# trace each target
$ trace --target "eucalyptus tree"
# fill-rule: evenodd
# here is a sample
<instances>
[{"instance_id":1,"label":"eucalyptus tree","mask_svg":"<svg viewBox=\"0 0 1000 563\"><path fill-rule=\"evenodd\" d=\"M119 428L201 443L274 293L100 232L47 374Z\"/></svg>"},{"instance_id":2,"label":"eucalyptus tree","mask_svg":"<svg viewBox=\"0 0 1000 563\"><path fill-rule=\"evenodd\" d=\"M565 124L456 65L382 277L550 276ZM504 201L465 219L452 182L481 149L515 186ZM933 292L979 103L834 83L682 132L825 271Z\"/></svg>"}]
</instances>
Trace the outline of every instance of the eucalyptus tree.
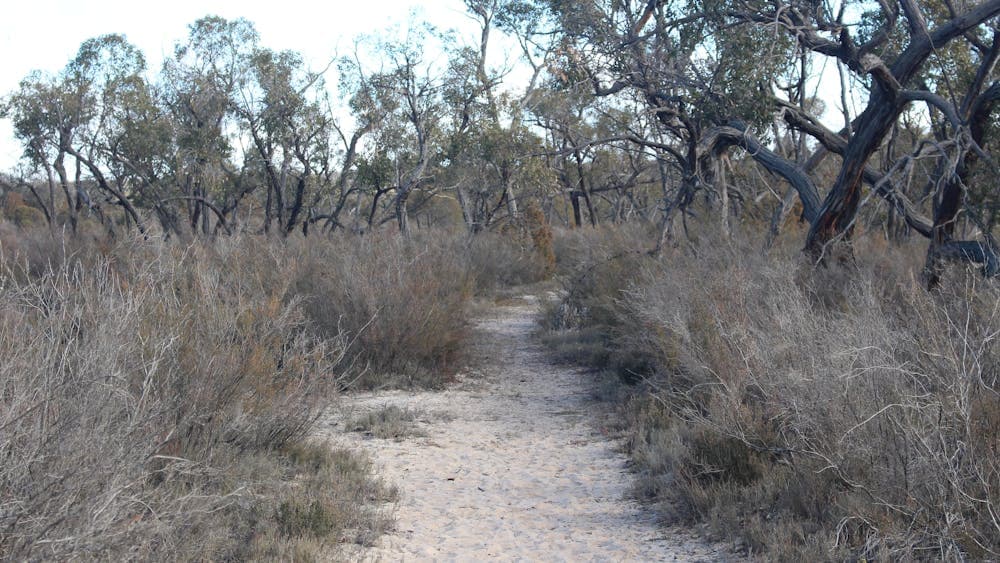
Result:
<instances>
[{"instance_id":1,"label":"eucalyptus tree","mask_svg":"<svg viewBox=\"0 0 1000 563\"><path fill-rule=\"evenodd\" d=\"M777 29L797 42L803 48L834 59L871 84L868 100L842 150L843 163L813 222L807 240L807 249L815 256L821 256L832 241L849 239L862 199L862 187L870 160L902 115L913 104L925 104L931 113L939 112L947 122L950 160L964 163L970 151L982 155L981 144L971 132L989 116L995 94L990 93L997 56L995 44L996 18L1000 11L1000 1L992 0L958 5L948 2L919 5L912 0L889 3L854 2L838 6L825 2L739 2L723 9L727 21ZM957 182L943 181L938 191L933 232L935 254L948 254L984 262L995 271L996 255L991 243L969 243L951 240L952 225L961 205L962 191ZM938 70L954 63L957 52L967 57L967 75L949 80L947 71L936 86L928 79ZM962 177L953 168L944 172L951 180ZM913 156L900 160L902 168Z\"/></svg>"},{"instance_id":2,"label":"eucalyptus tree","mask_svg":"<svg viewBox=\"0 0 1000 563\"><path fill-rule=\"evenodd\" d=\"M87 192L83 176L84 170L107 201L121 207L128 221L143 233L147 232L144 220L129 198L135 188L130 181L131 172L107 164L114 161L114 148L124 134L127 120L120 110L125 102L135 102L149 95L144 77L145 61L141 53L121 35L107 35L84 41L77 54L58 75L52 76L36 73L29 75L5 104L5 114L13 119L17 136L25 146L25 159L45 170L50 193L54 191L53 169L65 197L71 225L76 228L79 214L84 207L95 211L110 230L115 224L104 219L100 202ZM66 158L75 159L76 171L72 181L66 167ZM55 214L54 199L50 196L51 214Z\"/></svg>"},{"instance_id":3,"label":"eucalyptus tree","mask_svg":"<svg viewBox=\"0 0 1000 563\"><path fill-rule=\"evenodd\" d=\"M493 91L493 84L501 82L498 74L485 85L466 71L478 65L478 55L472 58L470 49L459 49L452 52L449 71L445 79L446 122L442 129L445 140L437 172L441 180L454 188L466 225L472 233L479 233L505 221L515 221L519 218L518 200L538 191L547 181L547 169L541 156L545 151L542 138L524 123L525 111L520 104L520 96L504 91Z\"/></svg>"},{"instance_id":4,"label":"eucalyptus tree","mask_svg":"<svg viewBox=\"0 0 1000 563\"><path fill-rule=\"evenodd\" d=\"M153 211L164 233L178 232L179 227L174 202L165 198L173 182L174 126L162 107L158 88L137 72L124 77L114 88L108 88L104 95L105 112L102 121L102 134L94 139L103 167L127 195L139 213L146 209Z\"/></svg>"},{"instance_id":5,"label":"eucalyptus tree","mask_svg":"<svg viewBox=\"0 0 1000 563\"><path fill-rule=\"evenodd\" d=\"M268 199L265 209L265 230L269 230L271 219L275 220L281 233L286 235L301 226L307 232L309 223L317 220L316 204L333 189L335 177L340 168L335 158L333 145L334 121L325 102L325 85L321 75L305 70L301 57L292 51L276 52L267 49L256 49L249 60L251 81L240 91L235 108L253 141L246 157L247 165L263 168L262 179L268 187Z\"/></svg>"},{"instance_id":6,"label":"eucalyptus tree","mask_svg":"<svg viewBox=\"0 0 1000 563\"><path fill-rule=\"evenodd\" d=\"M77 218L83 199L70 188L70 182L65 166L66 154L58 141L58 125L62 94L55 79L36 72L21 80L20 87L5 100L0 115L13 121L16 136L24 147L23 156L31 172L43 172L46 180L47 197L37 197L50 223L56 222L56 191L57 181L53 172L59 172L58 184L66 199L67 215L74 232L77 225Z\"/></svg>"},{"instance_id":7,"label":"eucalyptus tree","mask_svg":"<svg viewBox=\"0 0 1000 563\"><path fill-rule=\"evenodd\" d=\"M738 119L741 129L767 124L771 116L771 83L789 62L790 41L774 40L773 34L757 28L735 29L720 24L718 18L685 13L694 7L686 2L613 1L565 2L556 0L548 3L562 25L559 72L555 76L567 87L586 85L597 98L627 97L642 104L657 126L653 136L637 136L624 129L620 135L658 152L681 178L678 196L665 203L668 218L679 210L682 214L698 192L707 188L717 194L723 210L723 229L728 221L727 204L730 190L719 166L727 146L718 142L718 128ZM765 167L775 164L763 151L764 145L747 134L727 138L763 157Z\"/></svg>"},{"instance_id":8,"label":"eucalyptus tree","mask_svg":"<svg viewBox=\"0 0 1000 563\"><path fill-rule=\"evenodd\" d=\"M381 197L392 190L391 167L385 156L371 152L371 147L382 145L375 137L385 131L386 119L397 106L394 97L382 95L380 78L369 76L356 51L353 57L343 57L338 61L339 93L347 102L336 108L328 102L326 111L330 115L339 110L350 114L350 119L330 120L328 124L340 146L331 151L341 155L340 167L335 176L330 176L331 189L316 193L311 207L318 209L323 198L327 201L326 213L316 212L311 221L323 221L328 228L348 228L341 215L354 195L353 228L360 231L362 220L369 229L373 226ZM364 194L372 198L369 212L363 217L361 201Z\"/></svg>"},{"instance_id":9,"label":"eucalyptus tree","mask_svg":"<svg viewBox=\"0 0 1000 563\"><path fill-rule=\"evenodd\" d=\"M383 116L383 121L372 136L371 154L389 158L394 170L392 212L400 233L409 237L410 229L408 204L413 193L419 189L433 190L428 182L430 167L438 151L443 110L441 77L431 51L431 42L441 37L433 26L412 24L405 37L399 40L387 36L368 42L383 66L377 71L367 73L366 81L371 91L365 95L373 98L368 107L377 107L376 114Z\"/></svg>"},{"instance_id":10,"label":"eucalyptus tree","mask_svg":"<svg viewBox=\"0 0 1000 563\"><path fill-rule=\"evenodd\" d=\"M711 164L733 145L746 149L757 163L788 181L797 192L810 227L805 248L820 261L835 242L850 240L866 182L892 205L913 229L932 238L931 260L950 257L983 263L988 274L997 272L996 244L986 228L979 229L985 241L958 241L952 231L964 202L966 171L974 164L992 162L983 146L992 107L997 94L993 88L996 53L993 40L1000 0L958 5L946 1L921 6L910 0L895 2L815 2L811 0L714 0L694 3L665 0L572 3L553 0L547 3L565 25L564 69L567 81L591 83L596 95L607 96L630 92L644 100L672 141L661 143L639 140L674 158L690 190L717 176ZM827 130L806 105L776 96L776 69L809 56L828 57L869 87L863 110L840 134ZM801 158L792 159L773 151L751 133L778 111L787 123L841 157L836 178L823 198ZM869 162L905 112L919 104L935 123L936 138L877 171ZM917 160L931 154L943 159L933 187L936 201L933 222L892 185Z\"/></svg>"},{"instance_id":11,"label":"eucalyptus tree","mask_svg":"<svg viewBox=\"0 0 1000 563\"><path fill-rule=\"evenodd\" d=\"M483 103L479 105L483 115L479 121L482 144L479 156L494 172L494 180L502 194L510 219L516 219L518 214L517 199L513 188L517 171L529 168L523 161L527 147L533 143L532 135L524 129L524 118L535 100L539 83L552 52L551 30L545 25L541 13L529 3L518 0L465 0L467 11L478 25L480 32L479 50L474 51L475 76ZM529 75L520 91L513 88L500 89L509 70L489 70L490 38L497 31L505 33L508 38L516 40L521 50L519 61L529 69Z\"/></svg>"},{"instance_id":12,"label":"eucalyptus tree","mask_svg":"<svg viewBox=\"0 0 1000 563\"><path fill-rule=\"evenodd\" d=\"M542 138L526 127L511 129L481 122L460 137L468 141L459 153L449 160L446 179L455 179L456 190L466 225L474 233L484 231L504 222L516 221L519 217L517 200L534 196L545 197L544 190L550 182L551 171L541 157L546 150Z\"/></svg>"},{"instance_id":13,"label":"eucalyptus tree","mask_svg":"<svg viewBox=\"0 0 1000 563\"><path fill-rule=\"evenodd\" d=\"M441 176L454 187L466 224L473 233L488 229L502 219L518 220L518 192L536 191L544 183L545 169L539 155L542 151L539 136L526 125L525 120L538 100L543 78L552 52L552 32L537 5L518 0L465 0L467 16L475 22L477 34L475 44L463 45L453 39L448 48L449 61L444 80L444 98L448 108ZM499 63L497 53L508 52L508 59Z\"/></svg>"},{"instance_id":14,"label":"eucalyptus tree","mask_svg":"<svg viewBox=\"0 0 1000 563\"><path fill-rule=\"evenodd\" d=\"M165 100L174 124L176 148L175 171L179 193L170 198L188 202L191 225L208 234L210 227L202 208L214 211L222 227L243 201L253 202L261 194L262 230L286 235L299 228L306 232L311 224L323 220L335 227L349 191L346 184L356 156L358 142L370 126L363 126L348 142L334 116L322 72L309 70L300 54L290 51L275 51L261 46L254 24L242 19L230 20L212 16L196 21L191 27L188 39L176 47L175 56L164 65ZM346 143L342 159L335 140L338 134Z\"/></svg>"},{"instance_id":15,"label":"eucalyptus tree","mask_svg":"<svg viewBox=\"0 0 1000 563\"><path fill-rule=\"evenodd\" d=\"M610 105L598 104L599 111L592 123L595 136L600 140L608 139L587 147L589 154L588 181L584 195L593 202L596 209L607 208L603 213L605 219L614 222L624 222L635 216L649 223L657 218L658 204L668 198L674 187L668 185L665 191L658 165L656 150L633 142L629 137L644 139L657 139L654 126L642 111L636 111L636 106L617 104ZM615 134L619 131L627 131L628 135L624 138ZM735 187L728 185L726 192L732 191ZM571 143L579 143L579 140L570 139Z\"/></svg>"},{"instance_id":16,"label":"eucalyptus tree","mask_svg":"<svg viewBox=\"0 0 1000 563\"><path fill-rule=\"evenodd\" d=\"M183 202L191 230L212 233L209 215L212 209L232 211L248 195L256 189L258 182L246 177L239 160L246 157L246 151L242 151L241 118L237 104L241 94L248 89L252 76L252 60L259 47L259 37L252 23L242 19L230 21L215 15L198 20L189 26L189 36L175 46L174 55L164 63L161 75L163 86L163 102L174 127L174 152L172 156L173 190L163 196L168 199ZM276 212L272 203L275 195L269 190L263 226L267 231Z\"/></svg>"},{"instance_id":17,"label":"eucalyptus tree","mask_svg":"<svg viewBox=\"0 0 1000 563\"><path fill-rule=\"evenodd\" d=\"M579 89L556 87L546 92L533 110L533 121L546 132L551 150L549 166L556 176L564 194L569 198L574 226L581 227L583 223L581 199L585 205L590 225L597 227L599 221L591 194L593 183L589 177L588 161L596 145L593 141L602 135L595 126L596 118L593 111L595 105L590 96L582 95Z\"/></svg>"}]
</instances>

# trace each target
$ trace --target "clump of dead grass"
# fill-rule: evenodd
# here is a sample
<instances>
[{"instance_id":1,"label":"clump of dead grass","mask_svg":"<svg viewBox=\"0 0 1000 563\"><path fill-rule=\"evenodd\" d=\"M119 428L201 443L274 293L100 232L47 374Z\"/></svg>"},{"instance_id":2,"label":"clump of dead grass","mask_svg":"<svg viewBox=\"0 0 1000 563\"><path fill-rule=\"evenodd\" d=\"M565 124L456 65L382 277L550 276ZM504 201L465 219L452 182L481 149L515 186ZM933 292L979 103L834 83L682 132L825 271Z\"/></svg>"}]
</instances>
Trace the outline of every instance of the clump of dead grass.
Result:
<instances>
[{"instance_id":1,"label":"clump of dead grass","mask_svg":"<svg viewBox=\"0 0 1000 563\"><path fill-rule=\"evenodd\" d=\"M349 431L358 432L380 439L400 440L410 437L426 436L425 430L421 429L418 423L422 415L419 411L406 407L400 407L396 405L387 405L350 420L346 423L346 427Z\"/></svg>"}]
</instances>

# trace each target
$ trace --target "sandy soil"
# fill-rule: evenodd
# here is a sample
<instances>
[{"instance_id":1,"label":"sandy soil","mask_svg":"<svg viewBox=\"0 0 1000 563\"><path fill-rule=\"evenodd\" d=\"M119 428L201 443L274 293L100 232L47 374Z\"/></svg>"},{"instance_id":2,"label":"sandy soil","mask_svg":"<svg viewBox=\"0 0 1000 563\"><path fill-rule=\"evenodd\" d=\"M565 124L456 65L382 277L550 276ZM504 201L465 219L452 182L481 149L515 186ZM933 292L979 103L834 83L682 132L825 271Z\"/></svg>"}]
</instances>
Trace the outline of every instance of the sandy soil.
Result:
<instances>
[{"instance_id":1,"label":"sandy soil","mask_svg":"<svg viewBox=\"0 0 1000 563\"><path fill-rule=\"evenodd\" d=\"M400 487L401 499L396 507L397 531L382 538L376 546L355 556L364 561L479 561L483 560L606 561L717 561L731 558L725 550L702 541L683 529L667 529L657 524L655 516L627 497L631 476L618 444L599 429L597 413L602 407L594 401L590 378L579 370L550 363L543 348L531 338L539 303L529 295L510 305L495 308L477 323L475 354L481 361L444 392L389 392L351 396L324 420L324 434L333 440L370 451L383 476ZM421 414L418 424L427 436L394 441L343 433L344 417L390 405L411 408Z\"/></svg>"}]
</instances>

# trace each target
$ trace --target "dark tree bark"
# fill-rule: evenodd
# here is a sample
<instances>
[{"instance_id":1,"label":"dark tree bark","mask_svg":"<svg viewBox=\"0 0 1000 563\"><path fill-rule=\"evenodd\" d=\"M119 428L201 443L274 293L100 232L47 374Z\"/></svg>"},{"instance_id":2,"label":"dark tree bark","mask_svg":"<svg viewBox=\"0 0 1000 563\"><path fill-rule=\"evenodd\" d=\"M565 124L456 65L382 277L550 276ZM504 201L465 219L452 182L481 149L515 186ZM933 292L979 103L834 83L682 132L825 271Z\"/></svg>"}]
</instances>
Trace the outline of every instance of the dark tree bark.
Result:
<instances>
[{"instance_id":1,"label":"dark tree bark","mask_svg":"<svg viewBox=\"0 0 1000 563\"><path fill-rule=\"evenodd\" d=\"M860 65L874 77L873 89L865 110L859 118L857 127L843 154L844 160L838 176L824 201L817 219L812 224L806 243L806 250L815 258L821 258L830 243L842 237L850 238L861 198L861 186L867 162L879 146L910 100L901 90L909 83L934 51L1000 13L1000 0L989 0L932 31L928 31L914 0L901 0L900 2L911 29L911 41L891 66L887 66L872 55L854 53L846 57L849 65Z\"/></svg>"},{"instance_id":2,"label":"dark tree bark","mask_svg":"<svg viewBox=\"0 0 1000 563\"><path fill-rule=\"evenodd\" d=\"M573 190L570 194L572 209L573 211L574 225L577 229L582 227L582 217L580 203L581 192Z\"/></svg>"},{"instance_id":3,"label":"dark tree bark","mask_svg":"<svg viewBox=\"0 0 1000 563\"><path fill-rule=\"evenodd\" d=\"M925 276L929 289L939 286L945 261L956 260L981 264L985 275L992 277L998 275L998 247L989 232L983 232L986 242L954 240L956 224L965 201L965 192L972 169L979 159L977 150L968 150L953 169L946 165L947 159L942 156L939 168L944 177L939 179L943 185L935 199L933 230L925 267ZM968 96L969 102L962 105L972 142L981 147L984 141L987 124L994 106L1000 98L1000 83L995 83L979 96ZM993 63L1000 52L1000 33L994 39Z\"/></svg>"},{"instance_id":4,"label":"dark tree bark","mask_svg":"<svg viewBox=\"0 0 1000 563\"><path fill-rule=\"evenodd\" d=\"M410 233L409 219L407 207L407 201L410 194L410 190L400 190L395 201L395 212L399 231L404 237L408 237Z\"/></svg>"},{"instance_id":5,"label":"dark tree bark","mask_svg":"<svg viewBox=\"0 0 1000 563\"><path fill-rule=\"evenodd\" d=\"M743 149L760 165L770 172L783 178L796 190L803 205L803 216L812 224L818 216L820 205L819 194L815 184L803 168L789 159L784 158L765 147L739 123L734 123L728 126L715 127L705 132L698 148L699 155L703 158L720 152L731 146L737 146Z\"/></svg>"}]
</instances>

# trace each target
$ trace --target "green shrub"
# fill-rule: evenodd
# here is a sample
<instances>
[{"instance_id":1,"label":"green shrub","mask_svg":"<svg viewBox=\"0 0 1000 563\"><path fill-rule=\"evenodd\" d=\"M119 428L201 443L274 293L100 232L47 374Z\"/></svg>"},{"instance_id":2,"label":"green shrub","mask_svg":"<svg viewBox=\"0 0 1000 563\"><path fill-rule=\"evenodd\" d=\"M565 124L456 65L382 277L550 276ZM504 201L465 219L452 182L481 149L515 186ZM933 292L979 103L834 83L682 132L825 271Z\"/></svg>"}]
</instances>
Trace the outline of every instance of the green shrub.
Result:
<instances>
[{"instance_id":1,"label":"green shrub","mask_svg":"<svg viewBox=\"0 0 1000 563\"><path fill-rule=\"evenodd\" d=\"M42 211L34 207L23 205L15 208L8 212L8 217L19 227L24 229L45 225L45 216Z\"/></svg>"}]
</instances>

